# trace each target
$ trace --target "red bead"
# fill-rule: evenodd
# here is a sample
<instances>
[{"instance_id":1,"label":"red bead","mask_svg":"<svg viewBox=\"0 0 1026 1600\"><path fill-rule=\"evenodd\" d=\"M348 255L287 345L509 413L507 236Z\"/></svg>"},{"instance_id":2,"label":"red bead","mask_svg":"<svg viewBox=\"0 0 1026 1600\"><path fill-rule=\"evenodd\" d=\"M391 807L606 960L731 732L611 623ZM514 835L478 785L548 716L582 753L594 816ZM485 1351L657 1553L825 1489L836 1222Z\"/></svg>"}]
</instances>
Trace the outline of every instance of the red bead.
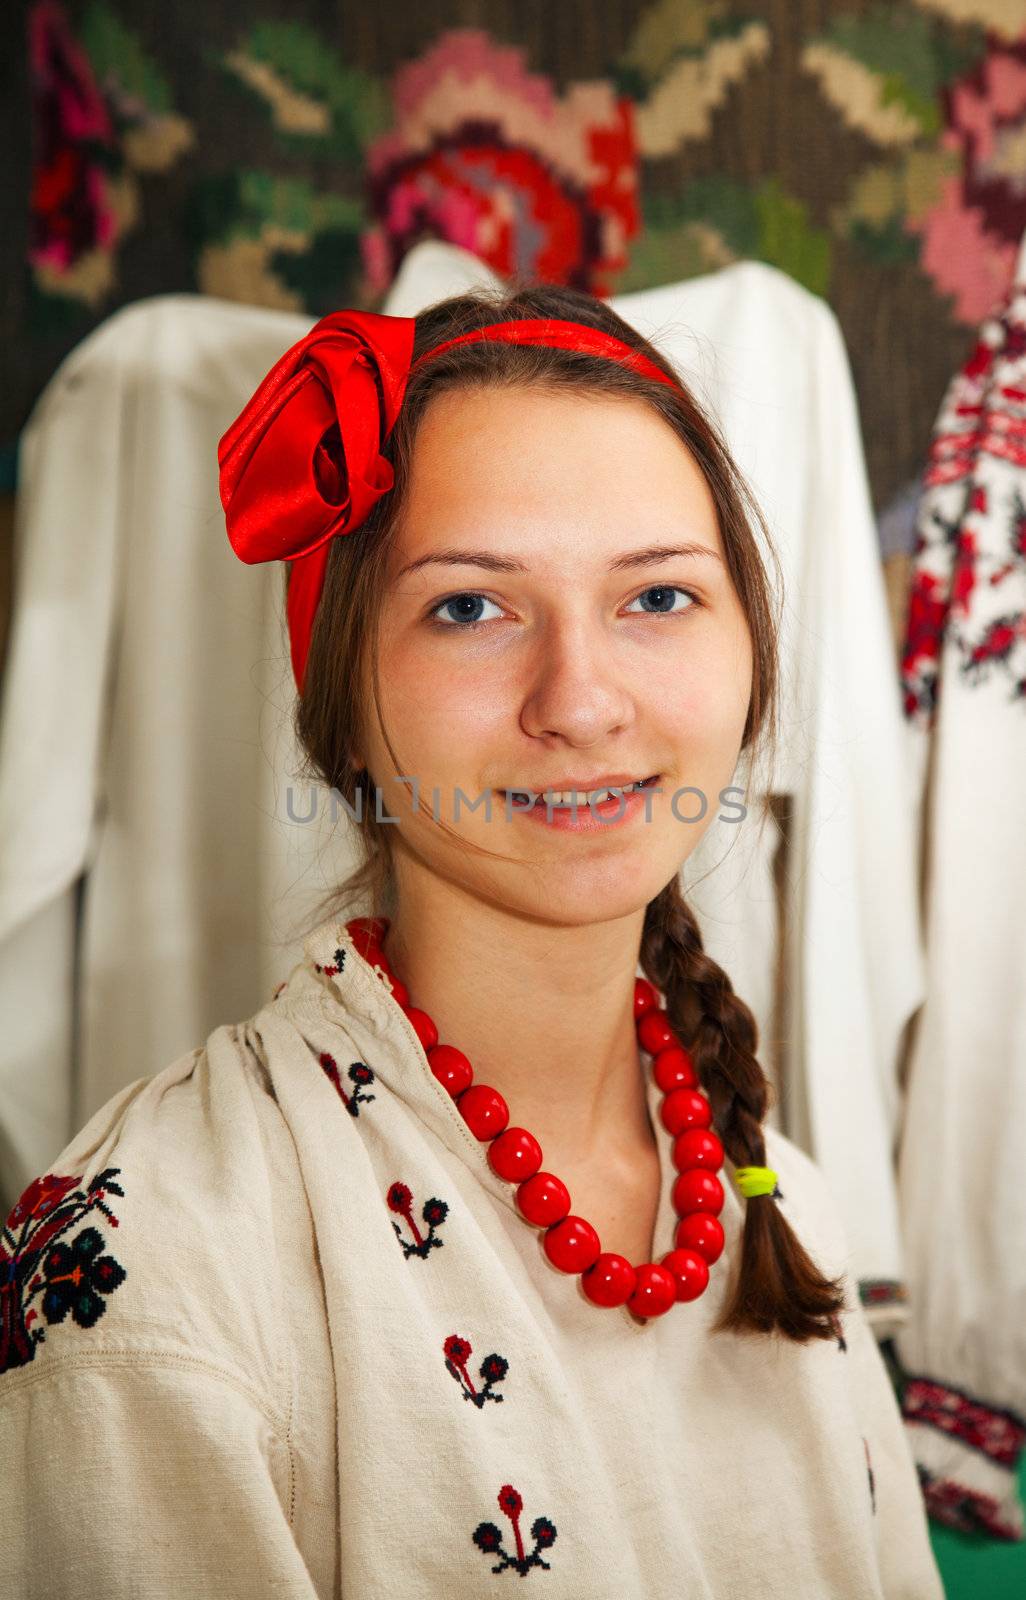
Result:
<instances>
[{"instance_id":1,"label":"red bead","mask_svg":"<svg viewBox=\"0 0 1026 1600\"><path fill-rule=\"evenodd\" d=\"M596 1262L601 1252L599 1235L593 1226L582 1217L571 1214L547 1229L542 1242L547 1256L554 1266L567 1273L583 1273Z\"/></svg>"},{"instance_id":2,"label":"red bead","mask_svg":"<svg viewBox=\"0 0 1026 1600\"><path fill-rule=\"evenodd\" d=\"M491 1143L488 1150L488 1161L495 1173L507 1181L519 1183L533 1176L539 1171L542 1161L542 1149L536 1138L527 1130L521 1127L512 1127L499 1134Z\"/></svg>"},{"instance_id":3,"label":"red bead","mask_svg":"<svg viewBox=\"0 0 1026 1600\"><path fill-rule=\"evenodd\" d=\"M697 1211L703 1211L718 1214L724 1204L724 1191L719 1178L713 1173L701 1168L693 1168L680 1173L674 1184L672 1197L674 1208L679 1217Z\"/></svg>"},{"instance_id":4,"label":"red bead","mask_svg":"<svg viewBox=\"0 0 1026 1600\"><path fill-rule=\"evenodd\" d=\"M416 1007L404 1006L404 1011L411 1023L425 1051L437 1044L438 1040L438 1033L435 1024L427 1013Z\"/></svg>"},{"instance_id":5,"label":"red bead","mask_svg":"<svg viewBox=\"0 0 1026 1600\"><path fill-rule=\"evenodd\" d=\"M571 1199L569 1191L560 1179L551 1173L540 1172L521 1183L516 1192L516 1203L526 1220L539 1227L548 1227L565 1218L570 1211Z\"/></svg>"},{"instance_id":6,"label":"red bead","mask_svg":"<svg viewBox=\"0 0 1026 1600\"><path fill-rule=\"evenodd\" d=\"M635 979L634 1000L634 1015L636 1022L647 1012L658 1007L660 1002L658 993L652 984L642 976Z\"/></svg>"},{"instance_id":7,"label":"red bead","mask_svg":"<svg viewBox=\"0 0 1026 1600\"><path fill-rule=\"evenodd\" d=\"M658 1009L645 1012L637 1023L637 1037L643 1049L653 1055L670 1045L678 1042L669 1024L664 1010Z\"/></svg>"},{"instance_id":8,"label":"red bead","mask_svg":"<svg viewBox=\"0 0 1026 1600\"><path fill-rule=\"evenodd\" d=\"M468 1058L460 1051L451 1045L435 1045L426 1052L429 1065L433 1074L454 1099L465 1091L473 1083L473 1070Z\"/></svg>"},{"instance_id":9,"label":"red bead","mask_svg":"<svg viewBox=\"0 0 1026 1600\"><path fill-rule=\"evenodd\" d=\"M705 1212L696 1212L680 1219L676 1227L675 1240L676 1248L693 1250L704 1257L710 1265L718 1259L723 1250L725 1238L722 1224L717 1217Z\"/></svg>"},{"instance_id":10,"label":"red bead","mask_svg":"<svg viewBox=\"0 0 1026 1600\"><path fill-rule=\"evenodd\" d=\"M722 1167L724 1159L723 1145L717 1134L710 1129L701 1127L686 1128L676 1139L673 1148L673 1161L678 1172L694 1167L703 1167L716 1172Z\"/></svg>"},{"instance_id":11,"label":"red bead","mask_svg":"<svg viewBox=\"0 0 1026 1600\"><path fill-rule=\"evenodd\" d=\"M672 1272L660 1264L644 1263L636 1268L637 1284L634 1292L626 1302L629 1310L638 1317L651 1318L664 1314L676 1302L677 1284Z\"/></svg>"},{"instance_id":12,"label":"red bead","mask_svg":"<svg viewBox=\"0 0 1026 1600\"><path fill-rule=\"evenodd\" d=\"M679 1087L698 1088L699 1081L692 1057L688 1051L675 1042L657 1053L653 1065L653 1076L658 1086L665 1094Z\"/></svg>"},{"instance_id":13,"label":"red bead","mask_svg":"<svg viewBox=\"0 0 1026 1600\"><path fill-rule=\"evenodd\" d=\"M484 1084L472 1085L463 1092L456 1103L461 1114L476 1137L482 1141L492 1139L506 1128L509 1118L508 1106L500 1092L492 1087Z\"/></svg>"},{"instance_id":14,"label":"red bead","mask_svg":"<svg viewBox=\"0 0 1026 1600\"><path fill-rule=\"evenodd\" d=\"M605 1252L600 1254L595 1262L581 1277L582 1289L589 1300L596 1305L611 1307L623 1305L635 1291L637 1279L636 1271L629 1261L619 1254Z\"/></svg>"},{"instance_id":15,"label":"red bead","mask_svg":"<svg viewBox=\"0 0 1026 1600\"><path fill-rule=\"evenodd\" d=\"M409 991L402 982L390 972L387 974L390 983L392 996L402 1008L407 1008L409 1000Z\"/></svg>"},{"instance_id":16,"label":"red bead","mask_svg":"<svg viewBox=\"0 0 1026 1600\"><path fill-rule=\"evenodd\" d=\"M709 1265L702 1255L692 1249L677 1248L662 1258L661 1264L671 1271L676 1281L676 1300L689 1301L696 1299L709 1284Z\"/></svg>"},{"instance_id":17,"label":"red bead","mask_svg":"<svg viewBox=\"0 0 1026 1600\"><path fill-rule=\"evenodd\" d=\"M710 1127L712 1119L712 1112L708 1100L700 1091L687 1088L679 1088L671 1091L662 1102L660 1109L661 1120L668 1131L676 1136L690 1127Z\"/></svg>"}]
</instances>

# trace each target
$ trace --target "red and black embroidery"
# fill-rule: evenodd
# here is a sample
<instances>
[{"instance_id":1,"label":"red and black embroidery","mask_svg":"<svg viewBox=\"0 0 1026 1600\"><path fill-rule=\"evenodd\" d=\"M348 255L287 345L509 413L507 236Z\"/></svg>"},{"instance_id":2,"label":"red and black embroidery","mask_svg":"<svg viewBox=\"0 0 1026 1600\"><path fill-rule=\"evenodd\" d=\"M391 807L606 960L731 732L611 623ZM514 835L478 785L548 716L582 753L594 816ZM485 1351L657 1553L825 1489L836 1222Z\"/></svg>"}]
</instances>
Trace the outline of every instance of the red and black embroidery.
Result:
<instances>
[{"instance_id":1,"label":"red and black embroidery","mask_svg":"<svg viewBox=\"0 0 1026 1600\"><path fill-rule=\"evenodd\" d=\"M323 965L314 962L315 970L331 977L338 975L343 971L347 952L341 947L334 951L334 964Z\"/></svg>"},{"instance_id":2,"label":"red and black embroidery","mask_svg":"<svg viewBox=\"0 0 1026 1600\"><path fill-rule=\"evenodd\" d=\"M1021 1531L1005 1514L997 1498L948 1478L935 1475L921 1463L917 1463L917 1472L927 1514L931 1519L966 1533L1013 1541L1021 1540Z\"/></svg>"},{"instance_id":3,"label":"red and black embroidery","mask_svg":"<svg viewBox=\"0 0 1026 1600\"><path fill-rule=\"evenodd\" d=\"M503 1381L508 1373L509 1364L506 1358L494 1353L487 1355L481 1363L478 1370L482 1385L480 1389L476 1388L470 1376L467 1365L472 1352L470 1341L451 1333L444 1342L443 1349L447 1371L460 1383L463 1395L481 1410L487 1400L502 1402L505 1396L494 1392L494 1385Z\"/></svg>"},{"instance_id":4,"label":"red and black embroidery","mask_svg":"<svg viewBox=\"0 0 1026 1600\"><path fill-rule=\"evenodd\" d=\"M900 1408L909 1423L933 1428L958 1440L999 1466L1015 1472L1026 1438L1026 1420L1013 1411L985 1405L962 1391L920 1376L909 1375L903 1389Z\"/></svg>"},{"instance_id":5,"label":"red and black embroidery","mask_svg":"<svg viewBox=\"0 0 1026 1600\"><path fill-rule=\"evenodd\" d=\"M535 1566L550 1570L550 1564L543 1559L539 1551L551 1548L558 1534L555 1525L546 1517L537 1517L530 1528L535 1547L528 1553L525 1549L519 1521L523 1506L522 1495L508 1483L501 1488L497 1497L500 1508L511 1522L516 1548L515 1556L504 1550L502 1530L492 1522L481 1522L472 1535L474 1543L486 1554L499 1556L498 1563L490 1569L496 1573L512 1567L523 1577Z\"/></svg>"},{"instance_id":6,"label":"red and black embroidery","mask_svg":"<svg viewBox=\"0 0 1026 1600\"><path fill-rule=\"evenodd\" d=\"M901 665L905 715L928 731L935 723L945 654L962 681L973 686L1001 676L1010 682L1010 702L1026 703L1026 507L1018 483L1026 458L1026 330L1022 316L1022 286L1016 279L982 326L974 352L948 385L934 428L922 481Z\"/></svg>"},{"instance_id":7,"label":"red and black embroidery","mask_svg":"<svg viewBox=\"0 0 1026 1600\"><path fill-rule=\"evenodd\" d=\"M428 1228L427 1235L422 1234L412 1214L412 1192L406 1184L396 1181L389 1187L386 1198L389 1209L404 1218L413 1236L413 1242L406 1240L398 1223L393 1222L392 1226L406 1257L416 1255L425 1258L431 1248L441 1247L444 1241L436 1236L436 1230L445 1220L449 1208L446 1202L437 1198L429 1198L422 1207L421 1216Z\"/></svg>"},{"instance_id":8,"label":"red and black embroidery","mask_svg":"<svg viewBox=\"0 0 1026 1600\"><path fill-rule=\"evenodd\" d=\"M363 1089L374 1081L374 1074L371 1068L363 1062L355 1062L350 1065L347 1075L354 1087L352 1093L347 1094L343 1087L338 1066L334 1058L328 1052L322 1052L319 1057L319 1064L335 1087L348 1112L354 1117L359 1116L359 1105L373 1101L377 1096L363 1093Z\"/></svg>"},{"instance_id":9,"label":"red and black embroidery","mask_svg":"<svg viewBox=\"0 0 1026 1600\"><path fill-rule=\"evenodd\" d=\"M903 1305L907 1303L908 1295L905 1283L901 1280L887 1279L859 1279L858 1290L861 1303L866 1307L878 1307L886 1305Z\"/></svg>"},{"instance_id":10,"label":"red and black embroidery","mask_svg":"<svg viewBox=\"0 0 1026 1600\"><path fill-rule=\"evenodd\" d=\"M0 1373L30 1363L46 1335L43 1326L32 1327L41 1313L50 1326L71 1318L82 1328L92 1328L106 1310L106 1298L126 1279L125 1269L110 1254L101 1254L105 1240L97 1226L87 1226L71 1240L63 1237L90 1212L99 1211L114 1228L120 1224L103 1199L108 1194L124 1197L122 1188L113 1181L121 1169L109 1167L94 1177L86 1190L80 1189L81 1177L46 1174L33 1180L10 1212L0 1238Z\"/></svg>"},{"instance_id":11,"label":"red and black embroidery","mask_svg":"<svg viewBox=\"0 0 1026 1600\"><path fill-rule=\"evenodd\" d=\"M874 1475L872 1468L870 1453L867 1440L863 1437L863 1441L867 1467L868 1480L871 1503L871 1506L874 1516L876 1512Z\"/></svg>"}]
</instances>

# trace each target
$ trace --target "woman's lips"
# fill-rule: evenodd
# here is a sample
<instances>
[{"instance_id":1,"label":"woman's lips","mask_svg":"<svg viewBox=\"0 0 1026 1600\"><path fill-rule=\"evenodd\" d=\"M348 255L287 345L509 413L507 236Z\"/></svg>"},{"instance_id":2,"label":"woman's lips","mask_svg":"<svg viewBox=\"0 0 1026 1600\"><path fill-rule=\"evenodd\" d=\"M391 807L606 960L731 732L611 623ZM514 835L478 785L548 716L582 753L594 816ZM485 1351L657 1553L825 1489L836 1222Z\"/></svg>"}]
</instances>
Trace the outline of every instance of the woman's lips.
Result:
<instances>
[{"instance_id":1,"label":"woman's lips","mask_svg":"<svg viewBox=\"0 0 1026 1600\"><path fill-rule=\"evenodd\" d=\"M589 804L586 794L575 805L547 805L544 794L536 798L530 807L516 801L522 791L497 791L507 804L510 817L518 816L551 829L584 833L607 831L625 824L646 806L645 791L657 786L660 774L656 774L644 781L641 788L612 795L607 799Z\"/></svg>"}]
</instances>

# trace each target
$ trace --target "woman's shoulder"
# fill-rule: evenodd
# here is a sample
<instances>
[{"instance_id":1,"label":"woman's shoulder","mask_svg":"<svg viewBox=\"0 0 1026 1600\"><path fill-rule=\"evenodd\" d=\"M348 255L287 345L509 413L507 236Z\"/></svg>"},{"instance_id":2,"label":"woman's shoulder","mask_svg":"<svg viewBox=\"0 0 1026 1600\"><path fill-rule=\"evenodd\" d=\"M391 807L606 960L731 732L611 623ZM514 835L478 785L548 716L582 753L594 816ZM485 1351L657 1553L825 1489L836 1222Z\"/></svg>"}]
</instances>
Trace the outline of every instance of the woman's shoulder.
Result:
<instances>
[{"instance_id":1,"label":"woman's shoulder","mask_svg":"<svg viewBox=\"0 0 1026 1600\"><path fill-rule=\"evenodd\" d=\"M289 1376L283 1369L283 1298L275 1246L277 1189L288 1171L291 1144L256 1053L242 1037L242 1025L224 1024L156 1074L128 1084L94 1113L46 1171L28 1185L8 1216L0 1243L0 1270L8 1296L0 1345L0 1383L68 1361L147 1361L212 1366L267 1394L287 1389Z\"/></svg>"}]
</instances>

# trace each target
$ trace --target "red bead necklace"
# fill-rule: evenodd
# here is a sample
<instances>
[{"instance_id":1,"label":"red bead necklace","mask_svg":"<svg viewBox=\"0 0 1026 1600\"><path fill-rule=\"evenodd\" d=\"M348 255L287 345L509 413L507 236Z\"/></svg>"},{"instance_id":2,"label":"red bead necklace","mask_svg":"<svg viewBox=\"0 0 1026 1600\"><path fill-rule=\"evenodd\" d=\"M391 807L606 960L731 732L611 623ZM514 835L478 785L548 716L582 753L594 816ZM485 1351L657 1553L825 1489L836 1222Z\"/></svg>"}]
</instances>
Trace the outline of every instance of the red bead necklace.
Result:
<instances>
[{"instance_id":1,"label":"red bead necklace","mask_svg":"<svg viewBox=\"0 0 1026 1600\"><path fill-rule=\"evenodd\" d=\"M360 955L389 980L392 993L421 1041L433 1075L447 1090L474 1136L488 1144L487 1159L494 1173L516 1186L516 1206L526 1221L545 1230L542 1243L550 1263L565 1273L580 1275L583 1292L593 1304L609 1307L625 1306L637 1317L647 1319L664 1314L675 1302L695 1300L707 1287L710 1267L721 1255L725 1235L719 1219L725 1196L718 1174L725 1158L722 1143L711 1127L711 1106L700 1088L692 1058L673 1034L655 988L644 977L635 979L634 1012L639 1045L653 1057L653 1077L663 1093L659 1117L674 1139L673 1161L678 1174L673 1187L673 1205L678 1218L673 1249L656 1262L633 1265L622 1255L602 1251L598 1232L585 1218L571 1213L571 1196L559 1177L542 1170L543 1149L527 1128L509 1126L509 1108L495 1088L475 1082L470 1060L454 1046L439 1043L438 1030L426 1012L410 1004L408 989L395 974L381 945L390 924L386 917L352 919L345 925Z\"/></svg>"}]
</instances>

